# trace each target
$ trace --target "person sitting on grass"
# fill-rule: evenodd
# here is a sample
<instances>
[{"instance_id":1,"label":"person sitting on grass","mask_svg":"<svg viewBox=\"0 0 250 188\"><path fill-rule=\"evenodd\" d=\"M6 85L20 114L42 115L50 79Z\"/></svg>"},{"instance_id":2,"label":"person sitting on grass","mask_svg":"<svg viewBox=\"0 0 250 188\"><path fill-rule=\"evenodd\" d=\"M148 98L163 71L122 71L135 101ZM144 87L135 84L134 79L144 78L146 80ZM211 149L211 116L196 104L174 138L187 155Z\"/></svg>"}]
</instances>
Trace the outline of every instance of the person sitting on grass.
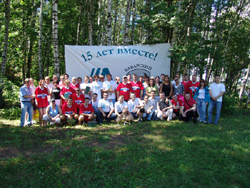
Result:
<instances>
[{"instance_id":1,"label":"person sitting on grass","mask_svg":"<svg viewBox=\"0 0 250 188\"><path fill-rule=\"evenodd\" d=\"M151 98L150 96L148 100L152 103L154 112L155 112L152 118L152 120L158 120L157 115L158 114L157 107L158 102L159 98L156 98L156 92L155 91L151 91Z\"/></svg>"},{"instance_id":2,"label":"person sitting on grass","mask_svg":"<svg viewBox=\"0 0 250 188\"><path fill-rule=\"evenodd\" d=\"M140 103L140 99L138 98L136 98L136 94L134 93L130 93L130 98L131 98L128 102L128 110L133 117L134 119L138 118L139 114Z\"/></svg>"},{"instance_id":3,"label":"person sitting on grass","mask_svg":"<svg viewBox=\"0 0 250 188\"><path fill-rule=\"evenodd\" d=\"M173 114L172 118L174 119L179 117L180 113L180 109L184 104L181 98L178 98L176 94L175 95L174 93L173 98L171 101L173 109Z\"/></svg>"},{"instance_id":4,"label":"person sitting on grass","mask_svg":"<svg viewBox=\"0 0 250 188\"><path fill-rule=\"evenodd\" d=\"M113 104L110 98L108 101L108 94L109 93L105 92L103 94L103 99L100 99L98 103L98 106L99 112L97 112L98 115L96 116L100 116L100 120L99 122L101 125L102 121L102 117L104 117L107 121L108 122L112 121L110 120L114 120L116 119L116 115L112 112L114 112L114 109Z\"/></svg>"},{"instance_id":5,"label":"person sitting on grass","mask_svg":"<svg viewBox=\"0 0 250 188\"><path fill-rule=\"evenodd\" d=\"M78 121L79 119L79 124L80 126L83 121L86 123L90 121L93 121L96 117L95 113L94 115L94 110L92 105L88 102L90 102L90 99L86 97L84 100L84 103L80 105L79 112L80 110L79 114L80 114Z\"/></svg>"},{"instance_id":6,"label":"person sitting on grass","mask_svg":"<svg viewBox=\"0 0 250 188\"><path fill-rule=\"evenodd\" d=\"M115 104L115 113L117 116L116 121L118 126L121 121L124 121L124 125L125 125L127 120L129 122L132 121L134 119L131 114L130 114L128 110L128 106L126 102L124 100L124 96L120 95L117 102Z\"/></svg>"},{"instance_id":7,"label":"person sitting on grass","mask_svg":"<svg viewBox=\"0 0 250 188\"><path fill-rule=\"evenodd\" d=\"M167 121L171 121L172 120L172 116L173 112L172 105L171 101L167 98L165 97L165 93L163 92L160 93L160 98L157 103L157 117L161 120L163 120L167 118Z\"/></svg>"},{"instance_id":8,"label":"person sitting on grass","mask_svg":"<svg viewBox=\"0 0 250 188\"><path fill-rule=\"evenodd\" d=\"M50 124L60 124L60 115L62 114L62 110L61 110L60 106L56 105L55 99L53 99L52 98L51 103L46 109L46 114L43 115L43 121L45 121L45 126L47 126L47 122L50 122Z\"/></svg>"},{"instance_id":9,"label":"person sitting on grass","mask_svg":"<svg viewBox=\"0 0 250 188\"><path fill-rule=\"evenodd\" d=\"M196 108L196 104L195 100L190 97L190 93L186 92L188 93L185 93L184 105L180 108L180 112L181 114L179 118L180 122L182 120L186 122L188 122L190 117L193 117L194 121L194 124L198 123L197 122L197 118L198 114Z\"/></svg>"},{"instance_id":10,"label":"person sitting on grass","mask_svg":"<svg viewBox=\"0 0 250 188\"><path fill-rule=\"evenodd\" d=\"M77 119L78 121L79 116L78 116L76 107L73 103L73 100L70 96L67 101L67 103L63 104L62 109L62 115L60 117L61 121L66 121L66 119L69 123L73 123L72 124L76 122Z\"/></svg>"},{"instance_id":11,"label":"person sitting on grass","mask_svg":"<svg viewBox=\"0 0 250 188\"><path fill-rule=\"evenodd\" d=\"M138 122L142 122L142 120L146 120L150 121L152 118L155 112L154 113L153 107L154 107L152 103L148 100L149 98L148 94L147 96L146 94L144 97L144 100L140 102L140 108L141 106L139 113L139 117Z\"/></svg>"}]
</instances>

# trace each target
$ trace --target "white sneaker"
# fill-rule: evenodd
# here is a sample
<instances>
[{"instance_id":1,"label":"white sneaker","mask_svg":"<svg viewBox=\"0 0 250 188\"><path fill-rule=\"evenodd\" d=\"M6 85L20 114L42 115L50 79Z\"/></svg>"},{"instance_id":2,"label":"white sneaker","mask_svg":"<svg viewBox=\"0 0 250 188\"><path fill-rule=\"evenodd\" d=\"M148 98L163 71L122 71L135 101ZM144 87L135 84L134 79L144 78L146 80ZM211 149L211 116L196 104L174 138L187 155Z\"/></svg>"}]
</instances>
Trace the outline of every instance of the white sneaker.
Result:
<instances>
[{"instance_id":1,"label":"white sneaker","mask_svg":"<svg viewBox=\"0 0 250 188\"><path fill-rule=\"evenodd\" d=\"M126 121L125 120L124 125L126 125Z\"/></svg>"},{"instance_id":2,"label":"white sneaker","mask_svg":"<svg viewBox=\"0 0 250 188\"><path fill-rule=\"evenodd\" d=\"M118 126L120 126L118 122L117 125Z\"/></svg>"},{"instance_id":3,"label":"white sneaker","mask_svg":"<svg viewBox=\"0 0 250 188\"><path fill-rule=\"evenodd\" d=\"M36 121L32 120L32 124L36 124Z\"/></svg>"},{"instance_id":4,"label":"white sneaker","mask_svg":"<svg viewBox=\"0 0 250 188\"><path fill-rule=\"evenodd\" d=\"M50 122L50 125L54 125L54 122Z\"/></svg>"}]
</instances>

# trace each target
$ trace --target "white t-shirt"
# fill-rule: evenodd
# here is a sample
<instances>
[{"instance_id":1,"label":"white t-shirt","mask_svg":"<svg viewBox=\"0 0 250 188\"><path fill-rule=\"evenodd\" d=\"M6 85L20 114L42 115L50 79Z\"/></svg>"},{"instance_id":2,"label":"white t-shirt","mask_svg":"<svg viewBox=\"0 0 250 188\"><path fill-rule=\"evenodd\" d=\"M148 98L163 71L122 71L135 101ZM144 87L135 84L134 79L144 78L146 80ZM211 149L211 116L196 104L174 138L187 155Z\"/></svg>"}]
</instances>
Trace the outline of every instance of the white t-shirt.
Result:
<instances>
[{"instance_id":1,"label":"white t-shirt","mask_svg":"<svg viewBox=\"0 0 250 188\"><path fill-rule=\"evenodd\" d=\"M115 104L115 112L119 112L118 113L122 112L122 110L126 107L128 107L127 103L125 101L121 104L118 100Z\"/></svg>"},{"instance_id":2,"label":"white t-shirt","mask_svg":"<svg viewBox=\"0 0 250 188\"><path fill-rule=\"evenodd\" d=\"M205 99L205 90L203 89L199 89L199 93L198 98L201 99Z\"/></svg>"},{"instance_id":3,"label":"white t-shirt","mask_svg":"<svg viewBox=\"0 0 250 188\"><path fill-rule=\"evenodd\" d=\"M209 89L211 90L213 97L214 97L218 96L221 92L225 92L226 91L225 89L225 85L223 83L215 84L217 83L212 83ZM222 102L222 96L218 98L217 99L218 102Z\"/></svg>"},{"instance_id":4,"label":"white t-shirt","mask_svg":"<svg viewBox=\"0 0 250 188\"><path fill-rule=\"evenodd\" d=\"M117 87L117 85L115 81L111 80L112 81L105 81L103 84L103 89L106 90L111 90L111 88L113 92ZM115 93L109 94L111 93L108 93L109 97L108 95L108 99L115 99Z\"/></svg>"},{"instance_id":5,"label":"white t-shirt","mask_svg":"<svg viewBox=\"0 0 250 188\"><path fill-rule=\"evenodd\" d=\"M50 93L50 90L54 87L53 84L49 83L50 84L45 84L45 86L48 90Z\"/></svg>"},{"instance_id":6,"label":"white t-shirt","mask_svg":"<svg viewBox=\"0 0 250 188\"><path fill-rule=\"evenodd\" d=\"M111 112L109 111L113 110L113 103L111 101L103 99L100 99L98 103L98 108L102 108L103 112Z\"/></svg>"},{"instance_id":7,"label":"white t-shirt","mask_svg":"<svg viewBox=\"0 0 250 188\"><path fill-rule=\"evenodd\" d=\"M132 110L136 109L136 105L137 107L140 103L140 99L136 98L135 97L135 101L131 101L133 100L131 98L128 102L128 111L131 112L137 112Z\"/></svg>"},{"instance_id":8,"label":"white t-shirt","mask_svg":"<svg viewBox=\"0 0 250 188\"><path fill-rule=\"evenodd\" d=\"M152 106L154 105L152 103L149 99L147 103L147 105L143 99L140 103L140 105L143 105L146 113L148 109Z\"/></svg>"},{"instance_id":9,"label":"white t-shirt","mask_svg":"<svg viewBox=\"0 0 250 188\"><path fill-rule=\"evenodd\" d=\"M92 98L91 103L94 108L98 108L98 104L99 100L98 99L94 102Z\"/></svg>"},{"instance_id":10,"label":"white t-shirt","mask_svg":"<svg viewBox=\"0 0 250 188\"><path fill-rule=\"evenodd\" d=\"M91 88L90 89L89 91L93 91L92 90L91 84L87 83L86 85L86 83L82 83L80 86L80 89L86 89L87 86ZM86 97L90 98L90 95L89 94L85 94L83 90L82 94L83 93L86 99Z\"/></svg>"},{"instance_id":11,"label":"white t-shirt","mask_svg":"<svg viewBox=\"0 0 250 188\"><path fill-rule=\"evenodd\" d=\"M92 94L97 93L98 94L97 98L99 99L97 100L101 99L101 89L102 89L98 83L97 82L93 82L89 85L91 85L92 93Z\"/></svg>"},{"instance_id":12,"label":"white t-shirt","mask_svg":"<svg viewBox=\"0 0 250 188\"><path fill-rule=\"evenodd\" d=\"M157 110L157 103L159 99L159 98L152 99L152 97L148 97L150 98L148 99L152 104L154 106L154 110Z\"/></svg>"}]
</instances>

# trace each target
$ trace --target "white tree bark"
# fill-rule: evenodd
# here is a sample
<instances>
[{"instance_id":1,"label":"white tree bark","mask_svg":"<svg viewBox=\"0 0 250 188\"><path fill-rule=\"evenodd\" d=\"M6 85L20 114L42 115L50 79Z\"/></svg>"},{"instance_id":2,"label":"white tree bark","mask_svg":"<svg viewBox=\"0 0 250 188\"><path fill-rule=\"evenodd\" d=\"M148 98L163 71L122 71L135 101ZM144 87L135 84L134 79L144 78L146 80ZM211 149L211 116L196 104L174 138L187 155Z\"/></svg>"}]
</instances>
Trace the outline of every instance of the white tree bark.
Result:
<instances>
[{"instance_id":1,"label":"white tree bark","mask_svg":"<svg viewBox=\"0 0 250 188\"><path fill-rule=\"evenodd\" d=\"M106 28L107 32L107 45L109 46L111 45L112 31L111 23L112 23L111 9L112 5L112 0L108 0L108 4L107 15L107 30Z\"/></svg>"},{"instance_id":2,"label":"white tree bark","mask_svg":"<svg viewBox=\"0 0 250 188\"><path fill-rule=\"evenodd\" d=\"M43 77L42 59L42 37L43 21L43 0L40 0L40 8L39 23L39 38L38 42L39 54L38 60L39 66L39 78L42 79Z\"/></svg>"},{"instance_id":3,"label":"white tree bark","mask_svg":"<svg viewBox=\"0 0 250 188\"><path fill-rule=\"evenodd\" d=\"M58 40L58 1L56 0L52 0L52 31L53 43L54 59L54 69L55 73L59 79L60 76L59 73L60 73L59 70L59 57Z\"/></svg>"},{"instance_id":4,"label":"white tree bark","mask_svg":"<svg viewBox=\"0 0 250 188\"><path fill-rule=\"evenodd\" d=\"M88 13L88 45L92 46L93 44L93 36L92 38L93 34L93 28L91 12L92 7L91 7L93 2L92 2L89 0L88 3L89 10Z\"/></svg>"},{"instance_id":5,"label":"white tree bark","mask_svg":"<svg viewBox=\"0 0 250 188\"><path fill-rule=\"evenodd\" d=\"M242 85L241 88L239 96L239 99L241 102L242 98L243 92L245 88L245 86L247 82L249 75L250 70L250 66L249 64L247 71L247 72Z\"/></svg>"},{"instance_id":6,"label":"white tree bark","mask_svg":"<svg viewBox=\"0 0 250 188\"><path fill-rule=\"evenodd\" d=\"M5 24L4 45L2 55L2 59L1 72L2 76L5 76L6 66L7 61L7 57L8 41L9 29L9 25L10 9L10 0L6 0L5 3Z\"/></svg>"},{"instance_id":7,"label":"white tree bark","mask_svg":"<svg viewBox=\"0 0 250 188\"><path fill-rule=\"evenodd\" d=\"M79 43L80 30L80 26L82 14L82 1L79 8L79 15L77 29L77 34L76 45L80 44Z\"/></svg>"},{"instance_id":8,"label":"white tree bark","mask_svg":"<svg viewBox=\"0 0 250 188\"><path fill-rule=\"evenodd\" d=\"M127 45L129 41L128 34L129 29L130 21L131 10L132 0L127 0L127 4L126 11L125 20L124 35L123 44L126 45Z\"/></svg>"},{"instance_id":9,"label":"white tree bark","mask_svg":"<svg viewBox=\"0 0 250 188\"><path fill-rule=\"evenodd\" d=\"M136 11L136 0L133 0L133 12L132 23L132 27L131 40L134 45L134 33L135 25Z\"/></svg>"}]
</instances>

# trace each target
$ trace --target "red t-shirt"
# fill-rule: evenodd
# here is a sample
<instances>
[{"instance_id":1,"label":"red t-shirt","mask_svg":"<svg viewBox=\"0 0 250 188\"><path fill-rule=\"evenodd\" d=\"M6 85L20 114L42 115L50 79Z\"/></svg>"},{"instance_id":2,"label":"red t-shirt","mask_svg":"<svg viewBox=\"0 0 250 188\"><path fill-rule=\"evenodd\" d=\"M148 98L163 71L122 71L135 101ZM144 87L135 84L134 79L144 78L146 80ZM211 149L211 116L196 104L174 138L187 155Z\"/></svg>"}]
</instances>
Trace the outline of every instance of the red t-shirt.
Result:
<instances>
[{"instance_id":1,"label":"red t-shirt","mask_svg":"<svg viewBox=\"0 0 250 188\"><path fill-rule=\"evenodd\" d=\"M62 113L65 114L70 114L77 113L77 110L75 105L73 104L69 107L67 103L64 103L62 107Z\"/></svg>"},{"instance_id":2,"label":"red t-shirt","mask_svg":"<svg viewBox=\"0 0 250 188\"><path fill-rule=\"evenodd\" d=\"M119 91L119 95L123 95L124 96L124 100L129 100L130 98L130 92L132 91L132 87L130 83L125 84L121 83L120 83L117 88L116 90Z\"/></svg>"},{"instance_id":3,"label":"red t-shirt","mask_svg":"<svg viewBox=\"0 0 250 188\"><path fill-rule=\"evenodd\" d=\"M93 106L90 104L88 104L87 108L84 104L84 103L80 105L79 114L83 114L81 113L86 114L90 114L94 112ZM84 121L89 121L89 118L86 116L84 116Z\"/></svg>"},{"instance_id":4,"label":"red t-shirt","mask_svg":"<svg viewBox=\"0 0 250 188\"><path fill-rule=\"evenodd\" d=\"M69 87L70 88L63 87L60 92L60 96L66 94L66 93L69 94L69 97L72 97L72 94L76 93L76 92L73 88ZM65 103L64 99L63 101L62 99L63 105Z\"/></svg>"},{"instance_id":5,"label":"red t-shirt","mask_svg":"<svg viewBox=\"0 0 250 188\"><path fill-rule=\"evenodd\" d=\"M188 86L189 82L190 81L182 81L181 83L184 85L185 93L188 92L189 92Z\"/></svg>"},{"instance_id":6,"label":"red t-shirt","mask_svg":"<svg viewBox=\"0 0 250 188\"><path fill-rule=\"evenodd\" d=\"M190 93L190 97L193 98L195 94L196 90L199 86L200 85L199 82L192 83L194 82L190 81L188 83L188 92Z\"/></svg>"},{"instance_id":7,"label":"red t-shirt","mask_svg":"<svg viewBox=\"0 0 250 188\"><path fill-rule=\"evenodd\" d=\"M48 95L48 91L46 87L45 86L42 90L40 86L38 86L35 90L36 99L37 103L37 107L40 108L44 108L48 106L48 104L49 106L47 97Z\"/></svg>"},{"instance_id":8,"label":"red t-shirt","mask_svg":"<svg viewBox=\"0 0 250 188\"><path fill-rule=\"evenodd\" d=\"M71 89L72 87L74 90L81 87L80 86L79 84L75 84L71 83L70 85Z\"/></svg>"},{"instance_id":9,"label":"red t-shirt","mask_svg":"<svg viewBox=\"0 0 250 188\"><path fill-rule=\"evenodd\" d=\"M144 88L141 82L139 81L135 82L133 81L129 83L132 85L132 92L134 92L136 96L136 98L140 98L140 91L143 90L144 90Z\"/></svg>"},{"instance_id":10,"label":"red t-shirt","mask_svg":"<svg viewBox=\"0 0 250 188\"><path fill-rule=\"evenodd\" d=\"M73 103L75 104L77 109L79 109L80 104L84 103L85 96L82 94L81 93L78 97L76 93L75 93L73 94L72 95Z\"/></svg>"},{"instance_id":11,"label":"red t-shirt","mask_svg":"<svg viewBox=\"0 0 250 188\"><path fill-rule=\"evenodd\" d=\"M184 106L184 105L183 101L179 98L178 97L176 102L173 98L171 101L172 105L176 106L180 105L178 106ZM178 112L180 110L178 109L173 109L174 112Z\"/></svg>"},{"instance_id":12,"label":"red t-shirt","mask_svg":"<svg viewBox=\"0 0 250 188\"><path fill-rule=\"evenodd\" d=\"M184 111L188 110L188 109L192 108L195 103L195 100L190 97L189 101L185 100L184 101ZM188 104L189 104L189 105L188 106ZM191 106L191 107L190 108L190 106Z\"/></svg>"}]
</instances>

